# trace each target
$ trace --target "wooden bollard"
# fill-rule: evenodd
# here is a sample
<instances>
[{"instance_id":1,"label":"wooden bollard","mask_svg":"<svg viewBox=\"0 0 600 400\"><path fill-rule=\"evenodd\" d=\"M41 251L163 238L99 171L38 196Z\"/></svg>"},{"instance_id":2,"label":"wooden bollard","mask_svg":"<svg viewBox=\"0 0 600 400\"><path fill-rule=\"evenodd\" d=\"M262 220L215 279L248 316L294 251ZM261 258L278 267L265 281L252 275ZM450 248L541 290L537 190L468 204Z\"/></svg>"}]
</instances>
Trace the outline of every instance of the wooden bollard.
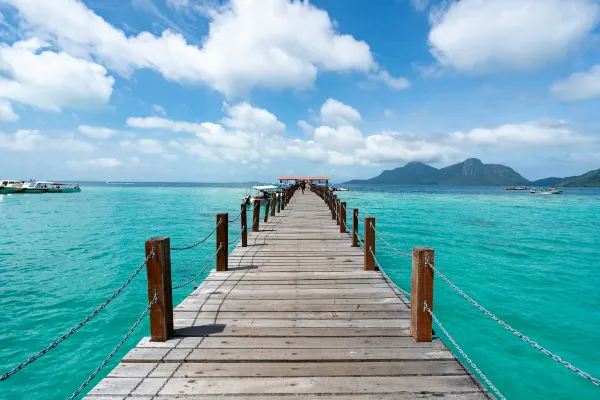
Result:
<instances>
[{"instance_id":1,"label":"wooden bollard","mask_svg":"<svg viewBox=\"0 0 600 400\"><path fill-rule=\"evenodd\" d=\"M268 222L268 218L270 206L270 200L265 200L265 213L264 217L263 222Z\"/></svg>"},{"instance_id":2,"label":"wooden bollard","mask_svg":"<svg viewBox=\"0 0 600 400\"><path fill-rule=\"evenodd\" d=\"M375 261L374 257L375 251L375 217L366 216L364 222L364 269L368 271L375 271Z\"/></svg>"},{"instance_id":3,"label":"wooden bollard","mask_svg":"<svg viewBox=\"0 0 600 400\"><path fill-rule=\"evenodd\" d=\"M337 210L336 214L337 218L336 219L336 223L337 225L341 225L341 199L337 199L336 210Z\"/></svg>"},{"instance_id":4,"label":"wooden bollard","mask_svg":"<svg viewBox=\"0 0 600 400\"><path fill-rule=\"evenodd\" d=\"M426 302L429 309L433 312L433 289L434 271L426 265L426 258L431 266L434 266L434 250L426 247L414 247L412 253L412 267L411 300L410 333L417 342L432 342L432 319L428 312L424 310L424 303Z\"/></svg>"},{"instance_id":5,"label":"wooden bollard","mask_svg":"<svg viewBox=\"0 0 600 400\"><path fill-rule=\"evenodd\" d=\"M216 220L218 225L216 232L216 249L217 247L216 270L222 272L229 270L228 269L228 213L218 213Z\"/></svg>"},{"instance_id":6,"label":"wooden bollard","mask_svg":"<svg viewBox=\"0 0 600 400\"><path fill-rule=\"evenodd\" d=\"M282 193L282 198L281 209L282 211L285 210L286 201L287 197L287 192L285 189Z\"/></svg>"},{"instance_id":7,"label":"wooden bollard","mask_svg":"<svg viewBox=\"0 0 600 400\"><path fill-rule=\"evenodd\" d=\"M277 195L277 213L280 213L281 211L281 207L282 195L283 194L279 193Z\"/></svg>"},{"instance_id":8,"label":"wooden bollard","mask_svg":"<svg viewBox=\"0 0 600 400\"><path fill-rule=\"evenodd\" d=\"M345 233L347 232L346 227L346 211L347 213L346 206L346 202L341 202L340 205L340 233Z\"/></svg>"},{"instance_id":9,"label":"wooden bollard","mask_svg":"<svg viewBox=\"0 0 600 400\"><path fill-rule=\"evenodd\" d=\"M253 216L252 231L255 232L259 232L259 228L260 210L260 202L257 200L255 200L254 205L253 212Z\"/></svg>"},{"instance_id":10,"label":"wooden bollard","mask_svg":"<svg viewBox=\"0 0 600 400\"><path fill-rule=\"evenodd\" d=\"M335 220L336 218L336 208L337 196L333 195L332 198L331 210L332 216L332 220Z\"/></svg>"},{"instance_id":11,"label":"wooden bollard","mask_svg":"<svg viewBox=\"0 0 600 400\"><path fill-rule=\"evenodd\" d=\"M148 259L146 265L148 285L148 293L149 303L153 300L156 292L158 298L157 302L152 305L150 309L150 327L151 341L156 342L165 342L174 334L172 295L171 267L170 252L170 241L169 237L156 237L146 241L145 246L146 256ZM154 248L154 257L150 256Z\"/></svg>"},{"instance_id":12,"label":"wooden bollard","mask_svg":"<svg viewBox=\"0 0 600 400\"><path fill-rule=\"evenodd\" d=\"M273 193L273 196L271 200L271 216L273 216L274 217L276 212L277 194L275 193Z\"/></svg>"},{"instance_id":13,"label":"wooden bollard","mask_svg":"<svg viewBox=\"0 0 600 400\"><path fill-rule=\"evenodd\" d=\"M242 204L241 205L241 243L242 247L247 247L247 233L248 229L247 224L247 219L246 204L244 203Z\"/></svg>"},{"instance_id":14,"label":"wooden bollard","mask_svg":"<svg viewBox=\"0 0 600 400\"><path fill-rule=\"evenodd\" d=\"M353 232L352 237L352 247L359 247L358 236L358 224L359 210L360 209L357 208L353 209L353 213L352 232Z\"/></svg>"}]
</instances>

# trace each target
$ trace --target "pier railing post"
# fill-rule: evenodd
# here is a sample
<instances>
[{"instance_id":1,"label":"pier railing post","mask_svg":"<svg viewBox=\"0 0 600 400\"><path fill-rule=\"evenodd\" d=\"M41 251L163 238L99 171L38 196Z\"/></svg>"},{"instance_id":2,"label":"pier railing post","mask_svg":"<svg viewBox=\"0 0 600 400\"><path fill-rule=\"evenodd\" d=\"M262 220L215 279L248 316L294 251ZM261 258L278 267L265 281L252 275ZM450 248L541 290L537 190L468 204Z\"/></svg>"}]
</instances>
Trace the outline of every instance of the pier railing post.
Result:
<instances>
[{"instance_id":1,"label":"pier railing post","mask_svg":"<svg viewBox=\"0 0 600 400\"><path fill-rule=\"evenodd\" d=\"M260 209L260 203L257 199L254 203L253 214L252 232L259 232Z\"/></svg>"},{"instance_id":2,"label":"pier railing post","mask_svg":"<svg viewBox=\"0 0 600 400\"><path fill-rule=\"evenodd\" d=\"M281 207L282 195L283 194L279 193L277 195L277 213L280 213L281 211Z\"/></svg>"},{"instance_id":3,"label":"pier railing post","mask_svg":"<svg viewBox=\"0 0 600 400\"><path fill-rule=\"evenodd\" d=\"M353 213L352 232L353 232L352 237L352 247L359 247L358 228L358 224L359 210L360 209L357 208L353 209Z\"/></svg>"},{"instance_id":4,"label":"pier railing post","mask_svg":"<svg viewBox=\"0 0 600 400\"><path fill-rule=\"evenodd\" d=\"M332 220L335 220L336 218L336 208L337 196L333 195L332 198L332 203L330 208L331 210L332 216Z\"/></svg>"},{"instance_id":5,"label":"pier railing post","mask_svg":"<svg viewBox=\"0 0 600 400\"><path fill-rule=\"evenodd\" d=\"M375 225L375 217L366 216L364 222L364 269L368 271L375 271L375 261L374 257L375 251L375 233L374 229Z\"/></svg>"},{"instance_id":6,"label":"pier railing post","mask_svg":"<svg viewBox=\"0 0 600 400\"><path fill-rule=\"evenodd\" d=\"M346 211L347 213L346 206L346 202L341 202L340 205L340 229L340 233L346 233Z\"/></svg>"},{"instance_id":7,"label":"pier railing post","mask_svg":"<svg viewBox=\"0 0 600 400\"><path fill-rule=\"evenodd\" d=\"M158 342L165 342L174 334L172 295L171 267L170 252L170 241L169 237L156 237L148 240L145 244L146 257L148 258L146 265L148 284L148 296L150 303L154 298L155 292L158 297L157 302L152 305L150 311L150 327L151 341ZM154 249L154 256L152 256L152 249Z\"/></svg>"},{"instance_id":8,"label":"pier railing post","mask_svg":"<svg viewBox=\"0 0 600 400\"><path fill-rule=\"evenodd\" d=\"M282 198L281 209L282 211L286 209L285 208L287 197L287 190L284 190L282 193Z\"/></svg>"},{"instance_id":9,"label":"pier railing post","mask_svg":"<svg viewBox=\"0 0 600 400\"><path fill-rule=\"evenodd\" d=\"M246 204L244 203L242 204L241 205L241 241L242 247L247 247L247 233L248 229L247 222L247 217Z\"/></svg>"},{"instance_id":10,"label":"pier railing post","mask_svg":"<svg viewBox=\"0 0 600 400\"><path fill-rule=\"evenodd\" d=\"M337 214L337 219L336 223L337 225L341 225L341 198L340 200L338 197L336 206Z\"/></svg>"},{"instance_id":11,"label":"pier railing post","mask_svg":"<svg viewBox=\"0 0 600 400\"><path fill-rule=\"evenodd\" d=\"M411 294L411 307L410 332L413 338L418 342L432 342L432 319L428 312L424 310L424 303L426 302L429 309L433 312L433 287L434 271L426 265L427 261L432 267L434 264L434 250L426 247L414 247L412 251L412 271Z\"/></svg>"},{"instance_id":12,"label":"pier railing post","mask_svg":"<svg viewBox=\"0 0 600 400\"><path fill-rule=\"evenodd\" d=\"M265 213L264 217L263 222L267 223L268 222L268 218L270 205L270 200L265 200Z\"/></svg>"},{"instance_id":13,"label":"pier railing post","mask_svg":"<svg viewBox=\"0 0 600 400\"><path fill-rule=\"evenodd\" d=\"M216 221L218 225L216 232L216 246L217 250L216 267L217 271L228 271L228 213L218 213L217 216Z\"/></svg>"},{"instance_id":14,"label":"pier railing post","mask_svg":"<svg viewBox=\"0 0 600 400\"><path fill-rule=\"evenodd\" d=\"M273 217L275 216L276 208L277 198L277 194L275 193L274 192L271 201L271 216Z\"/></svg>"}]
</instances>

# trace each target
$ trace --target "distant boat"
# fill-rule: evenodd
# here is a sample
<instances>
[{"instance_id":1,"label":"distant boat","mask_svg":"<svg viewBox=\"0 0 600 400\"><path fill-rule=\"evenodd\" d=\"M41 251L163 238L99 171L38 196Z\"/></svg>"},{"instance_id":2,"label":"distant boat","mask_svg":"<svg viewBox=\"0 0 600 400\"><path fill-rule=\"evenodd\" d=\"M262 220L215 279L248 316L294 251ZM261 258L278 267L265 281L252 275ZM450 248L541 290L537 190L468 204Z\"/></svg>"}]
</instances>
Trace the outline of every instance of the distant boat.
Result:
<instances>
[{"instance_id":1,"label":"distant boat","mask_svg":"<svg viewBox=\"0 0 600 400\"><path fill-rule=\"evenodd\" d=\"M333 187L333 191L348 191L351 189L347 188L341 188Z\"/></svg>"},{"instance_id":2,"label":"distant boat","mask_svg":"<svg viewBox=\"0 0 600 400\"><path fill-rule=\"evenodd\" d=\"M506 187L502 187L502 190L526 190L529 188L525 186L508 186Z\"/></svg>"},{"instance_id":3,"label":"distant boat","mask_svg":"<svg viewBox=\"0 0 600 400\"><path fill-rule=\"evenodd\" d=\"M530 191L531 194L547 195L556 194L560 194L564 192L561 190L556 189L552 187L551 188L535 190L537 189L533 188Z\"/></svg>"},{"instance_id":4,"label":"distant boat","mask_svg":"<svg viewBox=\"0 0 600 400\"><path fill-rule=\"evenodd\" d=\"M19 193L21 192L22 182L17 180L2 180L4 181L0 181L0 194L8 194Z\"/></svg>"}]
</instances>

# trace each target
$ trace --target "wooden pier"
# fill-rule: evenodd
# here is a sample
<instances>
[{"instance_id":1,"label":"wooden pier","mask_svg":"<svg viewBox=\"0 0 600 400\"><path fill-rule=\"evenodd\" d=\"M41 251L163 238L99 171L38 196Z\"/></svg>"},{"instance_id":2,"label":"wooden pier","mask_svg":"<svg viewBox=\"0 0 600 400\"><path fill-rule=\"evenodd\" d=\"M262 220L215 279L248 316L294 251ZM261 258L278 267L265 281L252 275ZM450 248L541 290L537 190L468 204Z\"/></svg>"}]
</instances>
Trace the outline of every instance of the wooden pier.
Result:
<instances>
[{"instance_id":1,"label":"wooden pier","mask_svg":"<svg viewBox=\"0 0 600 400\"><path fill-rule=\"evenodd\" d=\"M150 262L148 276L158 283L159 308L152 308L152 335L157 340L164 334L167 341L153 341L146 337L123 358L122 362L86 396L90 400L113 400L131 398L164 400L177 399L235 399L274 400L305 398L328 400L437 399L487 399L489 395L436 336L431 340L431 321L424 320L422 310L413 310L411 333L411 304L393 284L379 272L370 255L357 245L357 233L345 234L345 204L331 202L330 194L297 191L276 207L270 207L267 223L263 222L262 209L258 231L250 233L229 254L226 245L217 261L217 270L212 271L200 286L170 313L168 302L171 294L161 292L167 284L170 290L170 271L162 271L160 277L152 276ZM413 288L428 299L427 278L418 275L419 249L413 252ZM364 239L367 248L374 248L374 236L367 232ZM249 228L258 225L256 215L248 214ZM170 258L158 250L157 258L170 265ZM226 229L220 227L216 235L227 235ZM175 330L171 337L170 316Z\"/></svg>"}]
</instances>

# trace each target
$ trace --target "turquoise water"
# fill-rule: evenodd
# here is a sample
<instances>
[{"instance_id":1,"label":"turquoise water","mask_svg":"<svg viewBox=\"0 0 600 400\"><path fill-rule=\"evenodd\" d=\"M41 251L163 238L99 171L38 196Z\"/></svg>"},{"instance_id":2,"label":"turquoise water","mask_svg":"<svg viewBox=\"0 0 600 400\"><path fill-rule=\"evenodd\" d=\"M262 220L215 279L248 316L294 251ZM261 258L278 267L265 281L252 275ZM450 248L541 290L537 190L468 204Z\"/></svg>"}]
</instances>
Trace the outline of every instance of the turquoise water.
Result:
<instances>
[{"instance_id":1,"label":"turquoise water","mask_svg":"<svg viewBox=\"0 0 600 400\"><path fill-rule=\"evenodd\" d=\"M563 196L538 196L487 188L386 187L342 193L349 209L360 208L361 220L367 213L377 217L377 229L397 248L409 252L413 244L435 247L437 267L466 292L517 329L594 376L600 376L600 352L597 342L600 323L600 276L600 190L571 190ZM218 212L237 213L245 189L238 187L132 187L86 186L81 193L68 195L24 195L0 196L0 216L4 222L0 242L0 372L4 372L62 335L102 302L138 267L144 258L144 240L156 235L169 235L173 246L188 245L212 230ZM599 399L600 389L532 348L470 305L438 278L435 283L435 313L458 342L508 399ZM96 318L44 357L0 384L0 399L65 399L79 386L120 340L147 305L146 279L144 270L125 291ZM195 275L215 251L213 239L207 244L188 251L172 253L173 283L180 283ZM394 281L409 290L410 260L395 255L378 241L377 256ZM147 319L112 361L90 386L96 384L140 338L148 333ZM174 292L174 303L179 302L192 291L191 285ZM230 239L236 237L240 227L237 223L230 227Z\"/></svg>"}]
</instances>

